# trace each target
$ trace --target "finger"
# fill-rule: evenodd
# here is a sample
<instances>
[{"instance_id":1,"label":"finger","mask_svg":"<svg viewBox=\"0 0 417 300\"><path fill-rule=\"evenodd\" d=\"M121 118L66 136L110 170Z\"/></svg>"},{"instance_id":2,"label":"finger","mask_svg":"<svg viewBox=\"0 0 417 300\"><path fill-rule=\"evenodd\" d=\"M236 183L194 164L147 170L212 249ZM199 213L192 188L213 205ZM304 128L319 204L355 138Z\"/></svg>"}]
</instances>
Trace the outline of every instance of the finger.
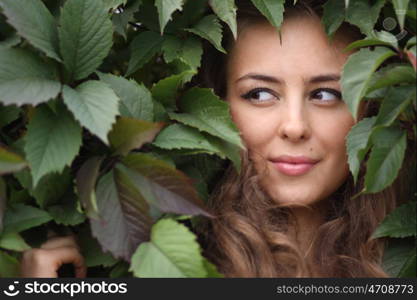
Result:
<instances>
[{"instance_id":1,"label":"finger","mask_svg":"<svg viewBox=\"0 0 417 300\"><path fill-rule=\"evenodd\" d=\"M20 266L20 273L22 277L31 278L56 278L57 274L54 262L52 261L50 256L48 250L38 249L29 249L31 250L24 251L23 254Z\"/></svg>"},{"instance_id":2,"label":"finger","mask_svg":"<svg viewBox=\"0 0 417 300\"><path fill-rule=\"evenodd\" d=\"M87 275L87 268L84 262L82 266L78 266L78 267L74 265L75 270L75 274L76 278L85 278Z\"/></svg>"},{"instance_id":3,"label":"finger","mask_svg":"<svg viewBox=\"0 0 417 300\"><path fill-rule=\"evenodd\" d=\"M20 272L22 277L39 278L54 278L58 277L57 271L64 263L70 263L74 265L75 269L75 273L78 278L82 278L86 276L87 270L84 261L84 259L75 247L62 247L64 248L46 249L32 249L24 252L21 263L21 268Z\"/></svg>"},{"instance_id":4,"label":"finger","mask_svg":"<svg viewBox=\"0 0 417 300\"><path fill-rule=\"evenodd\" d=\"M54 262L55 270L57 270L64 264L70 263L74 265L76 276L80 278L86 276L86 267L85 262L83 257L80 253L77 248L71 247L66 247L62 248L57 248L48 250L50 253L51 258Z\"/></svg>"},{"instance_id":5,"label":"finger","mask_svg":"<svg viewBox=\"0 0 417 300\"><path fill-rule=\"evenodd\" d=\"M41 249L52 249L64 247L74 247L78 249L79 249L79 247L76 241L74 236L70 235L72 236L58 237L53 237L49 239L45 243L40 246Z\"/></svg>"}]
</instances>

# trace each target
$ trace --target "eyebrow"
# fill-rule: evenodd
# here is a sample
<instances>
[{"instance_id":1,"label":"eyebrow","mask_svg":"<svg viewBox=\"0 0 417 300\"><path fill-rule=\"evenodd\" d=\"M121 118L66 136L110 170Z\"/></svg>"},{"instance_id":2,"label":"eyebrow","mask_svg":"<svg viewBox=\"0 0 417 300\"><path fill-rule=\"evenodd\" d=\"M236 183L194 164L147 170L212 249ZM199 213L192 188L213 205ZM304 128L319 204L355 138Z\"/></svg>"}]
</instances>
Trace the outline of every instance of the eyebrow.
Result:
<instances>
[{"instance_id":1,"label":"eyebrow","mask_svg":"<svg viewBox=\"0 0 417 300\"><path fill-rule=\"evenodd\" d=\"M250 79L254 80L280 84L285 84L285 81L280 78L268 75L262 74L250 73L243 76L236 80L236 82L237 82ZM324 74L320 75L314 76L304 81L307 83L313 84L318 83L335 81L339 81L341 77L340 76L339 74Z\"/></svg>"},{"instance_id":2,"label":"eyebrow","mask_svg":"<svg viewBox=\"0 0 417 300\"><path fill-rule=\"evenodd\" d=\"M237 82L250 79L260 81L268 82L272 83L283 84L284 81L282 79L272 76L261 74L250 73L243 76L236 80L236 82Z\"/></svg>"},{"instance_id":3,"label":"eyebrow","mask_svg":"<svg viewBox=\"0 0 417 300\"><path fill-rule=\"evenodd\" d=\"M341 77L340 76L339 74L324 74L322 75L314 76L307 80L308 83L319 83L324 82L339 81Z\"/></svg>"}]
</instances>

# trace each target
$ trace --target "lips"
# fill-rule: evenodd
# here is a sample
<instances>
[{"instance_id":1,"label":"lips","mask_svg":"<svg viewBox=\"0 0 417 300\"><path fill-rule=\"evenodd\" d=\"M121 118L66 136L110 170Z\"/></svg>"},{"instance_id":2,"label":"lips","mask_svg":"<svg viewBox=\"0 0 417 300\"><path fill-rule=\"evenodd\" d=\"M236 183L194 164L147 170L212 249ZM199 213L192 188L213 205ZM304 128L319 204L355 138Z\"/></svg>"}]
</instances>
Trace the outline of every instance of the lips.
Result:
<instances>
[{"instance_id":1,"label":"lips","mask_svg":"<svg viewBox=\"0 0 417 300\"><path fill-rule=\"evenodd\" d=\"M303 175L309 172L319 161L315 159L303 156L290 156L284 155L276 158L272 158L271 161L278 171L285 175L290 176L298 176Z\"/></svg>"}]
</instances>

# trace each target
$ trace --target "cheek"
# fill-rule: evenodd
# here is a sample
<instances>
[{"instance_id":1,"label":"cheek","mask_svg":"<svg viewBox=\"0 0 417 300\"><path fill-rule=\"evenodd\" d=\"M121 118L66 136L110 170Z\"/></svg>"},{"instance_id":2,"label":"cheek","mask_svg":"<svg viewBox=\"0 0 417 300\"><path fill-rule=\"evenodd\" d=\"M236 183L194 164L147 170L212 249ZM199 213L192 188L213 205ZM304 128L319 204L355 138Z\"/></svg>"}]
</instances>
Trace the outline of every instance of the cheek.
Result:
<instances>
[{"instance_id":1,"label":"cheek","mask_svg":"<svg viewBox=\"0 0 417 300\"><path fill-rule=\"evenodd\" d=\"M234 122L238 128L241 134L243 140L248 148L252 150L256 150L258 152L262 152L262 148L266 145L273 139L274 135L274 121L266 115L261 113L255 113L249 109L241 105L237 104L233 105L232 101L231 108L231 112L232 118Z\"/></svg>"},{"instance_id":2,"label":"cheek","mask_svg":"<svg viewBox=\"0 0 417 300\"><path fill-rule=\"evenodd\" d=\"M337 159L342 160L340 159L346 160L346 138L351 128L355 124L353 119L348 111L344 113L340 113L336 114L330 118L322 118L320 122L322 126L319 126L323 129L316 131L319 138L323 143L327 151L328 155L330 155ZM329 127L328 124L335 124ZM327 130L323 130L324 127ZM327 125L323 123L327 123Z\"/></svg>"}]
</instances>

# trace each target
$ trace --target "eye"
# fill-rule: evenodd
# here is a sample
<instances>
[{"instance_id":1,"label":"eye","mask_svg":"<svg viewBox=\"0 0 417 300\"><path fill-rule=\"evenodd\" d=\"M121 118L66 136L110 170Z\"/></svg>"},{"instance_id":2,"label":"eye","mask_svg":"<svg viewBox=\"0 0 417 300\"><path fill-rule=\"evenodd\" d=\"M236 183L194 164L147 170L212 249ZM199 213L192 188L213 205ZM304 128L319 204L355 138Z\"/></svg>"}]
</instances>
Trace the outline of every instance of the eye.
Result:
<instances>
[{"instance_id":1,"label":"eye","mask_svg":"<svg viewBox=\"0 0 417 300\"><path fill-rule=\"evenodd\" d=\"M259 103L264 103L272 101L276 99L278 99L277 98L272 91L266 88L256 88L251 90L245 94L241 95L241 97L252 102Z\"/></svg>"},{"instance_id":2,"label":"eye","mask_svg":"<svg viewBox=\"0 0 417 300\"><path fill-rule=\"evenodd\" d=\"M341 92L338 91L338 90L327 88L323 88L315 90L311 93L311 98L322 102L327 102L340 101L342 98Z\"/></svg>"}]
</instances>

